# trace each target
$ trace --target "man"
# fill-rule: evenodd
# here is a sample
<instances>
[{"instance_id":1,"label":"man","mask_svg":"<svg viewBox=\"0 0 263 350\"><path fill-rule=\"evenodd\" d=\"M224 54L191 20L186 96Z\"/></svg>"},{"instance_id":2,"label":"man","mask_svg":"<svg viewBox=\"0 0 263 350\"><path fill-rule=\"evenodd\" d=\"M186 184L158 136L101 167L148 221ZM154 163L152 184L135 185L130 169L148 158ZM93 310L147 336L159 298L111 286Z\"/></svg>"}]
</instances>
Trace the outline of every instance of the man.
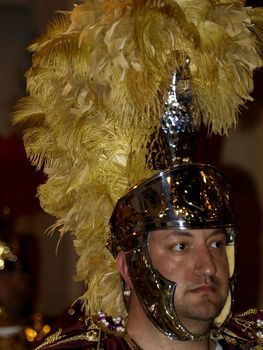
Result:
<instances>
[{"instance_id":1,"label":"man","mask_svg":"<svg viewBox=\"0 0 263 350\"><path fill-rule=\"evenodd\" d=\"M228 282L229 278L228 269L228 264L225 249L226 236L224 232L219 232L216 230L191 230L184 232L170 230L166 231L155 231L151 233L150 244L150 250L152 253L153 264L161 274L171 281L176 281L176 290L174 298L174 304L180 324L184 325L192 334L207 334L213 321L220 313L227 299L228 293ZM180 348L208 348L209 340L206 338L190 345L186 342L182 344L182 342L169 338L161 333L146 316L136 295L132 294L127 325L127 331L142 349L158 349L163 348L167 349ZM122 253L117 260L123 276L127 281L127 284L131 284L126 262L121 259ZM210 347L215 348L214 342L210 340Z\"/></svg>"},{"instance_id":2,"label":"man","mask_svg":"<svg viewBox=\"0 0 263 350\"><path fill-rule=\"evenodd\" d=\"M230 315L234 285L234 258L236 227L230 200L229 186L220 171L211 166L192 163L198 131L202 121L214 133L226 133L229 127L236 123L237 111L250 96L253 70L261 66L263 10L247 8L239 1L136 1L110 1L85 1L68 14L64 13L50 28L48 34L30 47L34 53L32 66L27 76L29 96L19 103L15 122L26 122L32 125L25 134L25 145L29 156L34 164L43 168L49 180L38 189L43 209L59 218L57 225L62 234L69 231L75 234L75 249L80 257L77 266L78 276L89 286L82 298L86 316L69 329L59 331L40 345L38 349L161 349L221 349L221 346L240 349L260 347L262 319L262 313L253 310L241 315Z\"/></svg>"}]
</instances>

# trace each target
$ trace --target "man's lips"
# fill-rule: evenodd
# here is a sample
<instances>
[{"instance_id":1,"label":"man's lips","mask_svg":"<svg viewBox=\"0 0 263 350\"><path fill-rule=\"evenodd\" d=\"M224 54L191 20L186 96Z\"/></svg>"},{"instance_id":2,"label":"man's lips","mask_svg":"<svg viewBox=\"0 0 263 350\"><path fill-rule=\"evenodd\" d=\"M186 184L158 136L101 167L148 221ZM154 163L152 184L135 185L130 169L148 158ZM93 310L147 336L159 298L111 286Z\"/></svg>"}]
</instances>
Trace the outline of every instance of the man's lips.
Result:
<instances>
[{"instance_id":1,"label":"man's lips","mask_svg":"<svg viewBox=\"0 0 263 350\"><path fill-rule=\"evenodd\" d=\"M204 285L200 285L191 289L190 292L197 293L212 293L216 291L216 289L214 285L208 284L202 284Z\"/></svg>"}]
</instances>

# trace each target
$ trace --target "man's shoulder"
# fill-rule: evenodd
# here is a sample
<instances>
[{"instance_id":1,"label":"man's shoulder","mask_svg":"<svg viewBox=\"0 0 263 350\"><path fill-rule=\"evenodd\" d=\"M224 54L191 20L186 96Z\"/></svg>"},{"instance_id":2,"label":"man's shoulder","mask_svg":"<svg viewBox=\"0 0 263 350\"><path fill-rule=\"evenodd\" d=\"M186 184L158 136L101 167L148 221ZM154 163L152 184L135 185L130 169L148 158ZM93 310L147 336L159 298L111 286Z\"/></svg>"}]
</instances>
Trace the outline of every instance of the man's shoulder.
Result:
<instances>
[{"instance_id":1,"label":"man's shoulder","mask_svg":"<svg viewBox=\"0 0 263 350\"><path fill-rule=\"evenodd\" d=\"M246 349L263 350L263 309L259 310L255 309L251 309L245 312L232 315L230 321L224 329L223 333L222 333L224 340L222 341L226 348L233 349Z\"/></svg>"},{"instance_id":2,"label":"man's shoulder","mask_svg":"<svg viewBox=\"0 0 263 350\"><path fill-rule=\"evenodd\" d=\"M137 348L125 331L125 328L123 327L121 318L113 318L100 313L99 315L92 317L81 317L72 325L65 328L61 328L56 332L51 335L41 344L34 350L57 350L72 349L77 350L122 349L124 350L132 348Z\"/></svg>"},{"instance_id":3,"label":"man's shoulder","mask_svg":"<svg viewBox=\"0 0 263 350\"><path fill-rule=\"evenodd\" d=\"M54 333L47 337L45 341L38 346L37 346L35 350L43 350L68 349L83 350L90 349L88 350L96 349L100 348L99 344L101 336L101 331L100 327L93 322L91 318L80 318L76 323L71 326L67 328L59 329Z\"/></svg>"}]
</instances>

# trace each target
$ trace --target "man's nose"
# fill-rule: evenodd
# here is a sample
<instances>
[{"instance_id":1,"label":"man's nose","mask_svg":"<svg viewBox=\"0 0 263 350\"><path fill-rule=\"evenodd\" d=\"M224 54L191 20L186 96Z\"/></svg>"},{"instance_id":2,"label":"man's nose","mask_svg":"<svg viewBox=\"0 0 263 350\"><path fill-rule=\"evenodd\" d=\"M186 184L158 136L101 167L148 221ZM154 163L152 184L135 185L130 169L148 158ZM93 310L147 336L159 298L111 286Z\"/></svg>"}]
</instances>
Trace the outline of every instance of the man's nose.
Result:
<instances>
[{"instance_id":1,"label":"man's nose","mask_svg":"<svg viewBox=\"0 0 263 350\"><path fill-rule=\"evenodd\" d=\"M196 252L195 257L195 267L196 271L198 274L202 274L208 276L212 276L216 274L217 269L214 257L208 247L204 246L206 247L199 248Z\"/></svg>"}]
</instances>

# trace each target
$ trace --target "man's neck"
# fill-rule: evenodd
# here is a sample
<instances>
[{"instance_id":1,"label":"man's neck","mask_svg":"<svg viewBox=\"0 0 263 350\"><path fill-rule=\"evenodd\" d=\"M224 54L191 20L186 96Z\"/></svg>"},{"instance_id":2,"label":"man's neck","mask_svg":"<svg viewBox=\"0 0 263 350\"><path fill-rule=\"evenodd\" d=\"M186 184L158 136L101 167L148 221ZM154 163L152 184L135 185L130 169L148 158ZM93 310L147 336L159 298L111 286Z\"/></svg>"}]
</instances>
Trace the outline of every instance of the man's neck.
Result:
<instances>
[{"instance_id":1,"label":"man's neck","mask_svg":"<svg viewBox=\"0 0 263 350\"><path fill-rule=\"evenodd\" d=\"M172 350L184 350L188 349L195 350L215 350L216 346L215 342L208 339L205 339L201 341L193 342L185 341L173 340L169 338L157 329L148 318L140 307L134 307L130 309L128 318L127 327L127 333L136 343L142 350L157 350L161 349Z\"/></svg>"}]
</instances>

